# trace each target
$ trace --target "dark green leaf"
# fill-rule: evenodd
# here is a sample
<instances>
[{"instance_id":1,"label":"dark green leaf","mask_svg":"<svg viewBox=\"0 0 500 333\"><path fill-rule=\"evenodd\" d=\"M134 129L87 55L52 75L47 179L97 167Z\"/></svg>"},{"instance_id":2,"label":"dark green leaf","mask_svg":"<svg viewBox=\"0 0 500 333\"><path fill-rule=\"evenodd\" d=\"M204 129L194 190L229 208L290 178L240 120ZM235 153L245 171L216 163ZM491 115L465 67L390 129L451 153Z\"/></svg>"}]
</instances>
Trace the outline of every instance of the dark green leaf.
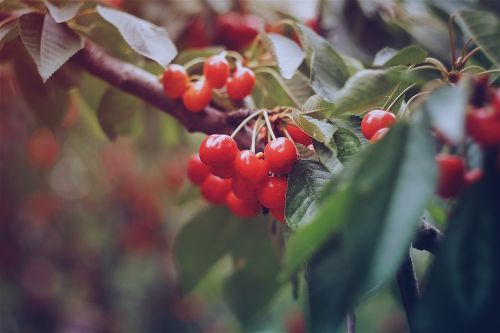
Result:
<instances>
[{"instance_id":1,"label":"dark green leaf","mask_svg":"<svg viewBox=\"0 0 500 333\"><path fill-rule=\"evenodd\" d=\"M256 77L256 85L252 93L255 105L259 108L273 109L277 106L300 106L300 102L295 97L279 74L272 68L267 68L255 71Z\"/></svg>"},{"instance_id":2,"label":"dark green leaf","mask_svg":"<svg viewBox=\"0 0 500 333\"><path fill-rule=\"evenodd\" d=\"M424 62L427 56L427 52L420 48L416 46L409 46L398 51L389 57L383 64L385 66L411 65L418 64Z\"/></svg>"},{"instance_id":3,"label":"dark green leaf","mask_svg":"<svg viewBox=\"0 0 500 333\"><path fill-rule=\"evenodd\" d=\"M307 99L302 108L302 111L310 116L315 118L322 119L326 118L326 115L332 113L335 106L334 104L327 101L322 98L318 95L313 95Z\"/></svg>"},{"instance_id":4,"label":"dark green leaf","mask_svg":"<svg viewBox=\"0 0 500 333\"><path fill-rule=\"evenodd\" d=\"M48 9L50 14L56 23L60 23L65 22L73 18L83 4L83 2L71 0L43 0Z\"/></svg>"},{"instance_id":5,"label":"dark green leaf","mask_svg":"<svg viewBox=\"0 0 500 333\"><path fill-rule=\"evenodd\" d=\"M382 66L398 52L397 50L389 47L385 47L376 53L376 54L373 61L373 66Z\"/></svg>"},{"instance_id":6,"label":"dark green leaf","mask_svg":"<svg viewBox=\"0 0 500 333\"><path fill-rule=\"evenodd\" d=\"M300 128L310 136L320 142L326 145L329 145L334 134L337 129L333 124L313 118L309 116L305 115L298 115L295 120Z\"/></svg>"},{"instance_id":7,"label":"dark green leaf","mask_svg":"<svg viewBox=\"0 0 500 333\"><path fill-rule=\"evenodd\" d=\"M307 101L314 93L310 85L309 80L304 74L299 71L297 71L291 79L282 79L289 92L293 95L294 99L300 104L296 106L299 106Z\"/></svg>"},{"instance_id":8,"label":"dark green leaf","mask_svg":"<svg viewBox=\"0 0 500 333\"><path fill-rule=\"evenodd\" d=\"M313 139L313 146L316 153L318 159L321 164L333 174L338 174L342 168L342 164L338 158L337 148L335 142L332 138L329 144L327 145Z\"/></svg>"},{"instance_id":9,"label":"dark green leaf","mask_svg":"<svg viewBox=\"0 0 500 333\"><path fill-rule=\"evenodd\" d=\"M267 33L261 33L261 37L264 44L271 54L278 65L281 75L286 79L291 79L304 59L304 53L297 43L290 39L281 35L273 33L265 34Z\"/></svg>"},{"instance_id":10,"label":"dark green leaf","mask_svg":"<svg viewBox=\"0 0 500 333\"><path fill-rule=\"evenodd\" d=\"M163 28L152 24L139 18L124 12L101 6L97 6L98 13L106 20L117 28L127 43L138 53L146 57L155 61L159 64L164 67L170 63L177 54L177 50L169 36L168 32Z\"/></svg>"},{"instance_id":11,"label":"dark green leaf","mask_svg":"<svg viewBox=\"0 0 500 333\"><path fill-rule=\"evenodd\" d=\"M334 141L337 148L337 156L339 160L343 163L350 159L353 156L358 153L361 148L361 143L359 139L355 133L345 128L338 128L334 135Z\"/></svg>"}]
</instances>

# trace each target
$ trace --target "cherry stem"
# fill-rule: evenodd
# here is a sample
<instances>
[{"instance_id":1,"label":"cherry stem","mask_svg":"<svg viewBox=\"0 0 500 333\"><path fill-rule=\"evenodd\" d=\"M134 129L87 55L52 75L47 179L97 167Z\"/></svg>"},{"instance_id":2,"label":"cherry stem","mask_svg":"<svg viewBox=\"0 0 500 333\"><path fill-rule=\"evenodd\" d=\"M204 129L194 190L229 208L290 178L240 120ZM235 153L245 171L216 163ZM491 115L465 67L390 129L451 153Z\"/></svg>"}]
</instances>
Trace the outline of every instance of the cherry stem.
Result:
<instances>
[{"instance_id":1,"label":"cherry stem","mask_svg":"<svg viewBox=\"0 0 500 333\"><path fill-rule=\"evenodd\" d=\"M461 67L473 56L482 49L479 48L481 47L477 47L471 51L466 55L462 58L460 58L460 61L458 65L457 63L457 67Z\"/></svg>"},{"instance_id":2,"label":"cherry stem","mask_svg":"<svg viewBox=\"0 0 500 333\"><path fill-rule=\"evenodd\" d=\"M295 144L294 140L292 138L285 126L282 127L283 132L288 139L290 140Z\"/></svg>"},{"instance_id":3,"label":"cherry stem","mask_svg":"<svg viewBox=\"0 0 500 333\"><path fill-rule=\"evenodd\" d=\"M472 38L471 38L467 40L462 49L461 56L459 56L463 59L465 56L467 49L472 41Z\"/></svg>"},{"instance_id":4,"label":"cherry stem","mask_svg":"<svg viewBox=\"0 0 500 333\"><path fill-rule=\"evenodd\" d=\"M268 133L270 133L270 134L274 141L275 139L276 141L276 137L272 129L272 126L270 122L268 113L269 112L265 111L263 112L266 124L268 129Z\"/></svg>"},{"instance_id":5,"label":"cherry stem","mask_svg":"<svg viewBox=\"0 0 500 333\"><path fill-rule=\"evenodd\" d=\"M234 138L241 129L251 120L262 113L264 111L260 110L253 113L243 120L233 132L231 135L231 138Z\"/></svg>"},{"instance_id":6,"label":"cherry stem","mask_svg":"<svg viewBox=\"0 0 500 333\"><path fill-rule=\"evenodd\" d=\"M430 93L429 91L423 91L411 97L408 101L405 108L401 113L401 116L405 116L410 110L409 108L411 103L417 98L422 95Z\"/></svg>"},{"instance_id":7,"label":"cherry stem","mask_svg":"<svg viewBox=\"0 0 500 333\"><path fill-rule=\"evenodd\" d=\"M252 136L251 151L255 153L255 151L257 132L259 131L259 127L262 128L262 126L260 126L262 117L261 119L260 116L255 122L253 129Z\"/></svg>"},{"instance_id":8,"label":"cherry stem","mask_svg":"<svg viewBox=\"0 0 500 333\"><path fill-rule=\"evenodd\" d=\"M244 61L244 59L241 54L235 51L230 50L228 51L224 51L228 57L230 57L234 59L238 62L243 63Z\"/></svg>"},{"instance_id":9,"label":"cherry stem","mask_svg":"<svg viewBox=\"0 0 500 333\"><path fill-rule=\"evenodd\" d=\"M403 97L409 90L415 86L415 84L412 84L401 92L391 103L387 108L386 110L389 111L392 109L399 99Z\"/></svg>"},{"instance_id":10,"label":"cherry stem","mask_svg":"<svg viewBox=\"0 0 500 333\"><path fill-rule=\"evenodd\" d=\"M202 57L198 57L191 60L184 65L184 69L185 67L186 71L190 71L193 67L198 65L204 63L206 59Z\"/></svg>"},{"instance_id":11,"label":"cherry stem","mask_svg":"<svg viewBox=\"0 0 500 333\"><path fill-rule=\"evenodd\" d=\"M450 45L451 57L451 63L454 68L456 61L455 41L455 37L453 25L454 17L455 19L456 14L452 14L449 18L448 23L449 41Z\"/></svg>"}]
</instances>

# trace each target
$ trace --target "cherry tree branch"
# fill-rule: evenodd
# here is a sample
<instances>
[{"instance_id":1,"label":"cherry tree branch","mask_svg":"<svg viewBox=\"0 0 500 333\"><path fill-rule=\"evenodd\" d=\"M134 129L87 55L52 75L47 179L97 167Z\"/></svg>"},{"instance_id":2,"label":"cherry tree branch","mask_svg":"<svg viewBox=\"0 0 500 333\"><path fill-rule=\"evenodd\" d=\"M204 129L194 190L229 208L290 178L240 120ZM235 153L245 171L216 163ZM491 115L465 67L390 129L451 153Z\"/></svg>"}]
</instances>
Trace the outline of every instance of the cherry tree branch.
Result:
<instances>
[{"instance_id":1,"label":"cherry tree branch","mask_svg":"<svg viewBox=\"0 0 500 333\"><path fill-rule=\"evenodd\" d=\"M169 114L175 118L190 132L200 131L209 134L231 134L238 122L252 111L244 109L227 112L208 106L204 111L196 113L190 112L184 108L182 101L172 100L164 96L162 84L156 76L142 69L111 56L95 44L87 40L83 49L76 54L71 60L73 64L123 91L135 96ZM251 143L251 130L245 128L235 137L241 147L249 147Z\"/></svg>"}]
</instances>

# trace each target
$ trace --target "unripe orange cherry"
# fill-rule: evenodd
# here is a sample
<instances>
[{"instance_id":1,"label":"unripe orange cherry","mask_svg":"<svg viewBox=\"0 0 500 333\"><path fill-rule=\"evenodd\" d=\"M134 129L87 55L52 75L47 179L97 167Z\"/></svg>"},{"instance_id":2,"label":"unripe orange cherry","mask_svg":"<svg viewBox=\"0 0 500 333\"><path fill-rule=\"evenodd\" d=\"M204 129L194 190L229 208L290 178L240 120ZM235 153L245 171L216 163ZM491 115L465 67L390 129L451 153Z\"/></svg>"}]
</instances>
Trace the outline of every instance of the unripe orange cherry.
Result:
<instances>
[{"instance_id":1,"label":"unripe orange cherry","mask_svg":"<svg viewBox=\"0 0 500 333\"><path fill-rule=\"evenodd\" d=\"M236 70L228 81L227 84L227 93L230 99L235 100L241 100L247 96L250 95L255 85L255 81L256 81L254 72L250 69L245 67L240 67L236 69Z\"/></svg>"},{"instance_id":2,"label":"unripe orange cherry","mask_svg":"<svg viewBox=\"0 0 500 333\"><path fill-rule=\"evenodd\" d=\"M191 84L190 86L186 91L183 96L183 101L184 105L189 111L194 112L199 112L204 110L209 104L212 98L211 93L211 89L209 85L206 80L202 79Z\"/></svg>"},{"instance_id":3,"label":"unripe orange cherry","mask_svg":"<svg viewBox=\"0 0 500 333\"><path fill-rule=\"evenodd\" d=\"M229 63L224 56L220 55L215 55L210 57L205 61L203 71L204 76L206 80L211 87L216 89L221 88L225 86L230 74L230 68Z\"/></svg>"},{"instance_id":4,"label":"unripe orange cherry","mask_svg":"<svg viewBox=\"0 0 500 333\"><path fill-rule=\"evenodd\" d=\"M169 64L165 69L162 79L163 87L165 95L170 98L173 99L181 98L186 91L189 85L189 78L187 73L184 67L180 65L176 64Z\"/></svg>"}]
</instances>

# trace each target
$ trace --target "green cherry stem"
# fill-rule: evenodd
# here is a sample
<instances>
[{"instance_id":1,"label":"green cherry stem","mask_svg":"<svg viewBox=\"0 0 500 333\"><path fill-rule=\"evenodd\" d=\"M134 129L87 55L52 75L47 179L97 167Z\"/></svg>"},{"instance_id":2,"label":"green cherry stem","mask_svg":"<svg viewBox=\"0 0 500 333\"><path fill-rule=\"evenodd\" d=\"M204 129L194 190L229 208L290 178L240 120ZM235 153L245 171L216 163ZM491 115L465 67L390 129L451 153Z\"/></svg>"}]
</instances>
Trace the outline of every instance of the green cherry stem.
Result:
<instances>
[{"instance_id":1,"label":"green cherry stem","mask_svg":"<svg viewBox=\"0 0 500 333\"><path fill-rule=\"evenodd\" d=\"M272 126L270 122L268 113L269 112L265 111L263 112L265 121L268 129L268 134L269 132L273 140L276 140L276 137L272 129Z\"/></svg>"},{"instance_id":2,"label":"green cherry stem","mask_svg":"<svg viewBox=\"0 0 500 333\"><path fill-rule=\"evenodd\" d=\"M234 138L237 134L249 121L257 116L262 114L262 112L264 111L260 110L253 113L243 120L233 132L231 135L231 138Z\"/></svg>"},{"instance_id":3,"label":"green cherry stem","mask_svg":"<svg viewBox=\"0 0 500 333\"><path fill-rule=\"evenodd\" d=\"M189 72L192 68L196 66L204 63L206 59L202 57L198 57L191 60L184 65L184 68Z\"/></svg>"},{"instance_id":4,"label":"green cherry stem","mask_svg":"<svg viewBox=\"0 0 500 333\"><path fill-rule=\"evenodd\" d=\"M415 86L415 84L412 84L401 92L389 105L385 110L390 111L394 106L400 98L402 98L409 90Z\"/></svg>"}]
</instances>

